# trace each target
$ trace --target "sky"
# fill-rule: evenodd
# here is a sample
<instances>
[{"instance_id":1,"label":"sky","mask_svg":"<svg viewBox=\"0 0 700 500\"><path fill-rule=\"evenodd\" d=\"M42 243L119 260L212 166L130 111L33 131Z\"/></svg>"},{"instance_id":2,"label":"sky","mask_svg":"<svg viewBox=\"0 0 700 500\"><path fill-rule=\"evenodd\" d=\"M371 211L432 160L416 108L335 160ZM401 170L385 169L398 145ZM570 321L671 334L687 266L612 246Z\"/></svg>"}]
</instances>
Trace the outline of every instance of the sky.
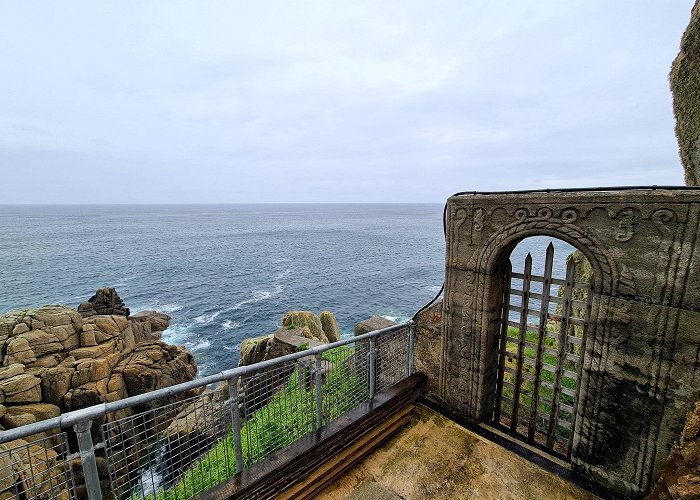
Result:
<instances>
[{"instance_id":1,"label":"sky","mask_svg":"<svg viewBox=\"0 0 700 500\"><path fill-rule=\"evenodd\" d=\"M22 2L0 0L0 203L109 203L442 202L453 192L613 185L682 184L668 76L691 11L693 0L608 0L519 2L492 0L424 1L306 1L254 2L218 1Z\"/></svg>"}]
</instances>

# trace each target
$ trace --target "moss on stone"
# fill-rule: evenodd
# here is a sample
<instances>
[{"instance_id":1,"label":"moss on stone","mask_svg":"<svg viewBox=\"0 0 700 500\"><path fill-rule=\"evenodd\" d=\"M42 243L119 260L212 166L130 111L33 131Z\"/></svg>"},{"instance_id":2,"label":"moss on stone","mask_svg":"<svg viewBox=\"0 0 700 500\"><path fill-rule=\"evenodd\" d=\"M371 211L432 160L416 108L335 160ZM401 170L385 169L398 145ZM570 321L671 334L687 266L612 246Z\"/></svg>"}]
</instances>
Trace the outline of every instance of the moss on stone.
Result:
<instances>
[{"instance_id":1,"label":"moss on stone","mask_svg":"<svg viewBox=\"0 0 700 500\"><path fill-rule=\"evenodd\" d=\"M310 311L289 311L282 317L282 326L287 327L291 325L298 328L308 327L314 338L321 339L323 331L321 321L317 315Z\"/></svg>"},{"instance_id":2,"label":"moss on stone","mask_svg":"<svg viewBox=\"0 0 700 500\"><path fill-rule=\"evenodd\" d=\"M340 332L338 324L335 316L332 312L328 311L324 311L320 313L320 319L322 326L323 331L326 335L329 342L336 342L340 340Z\"/></svg>"},{"instance_id":3,"label":"moss on stone","mask_svg":"<svg viewBox=\"0 0 700 500\"><path fill-rule=\"evenodd\" d=\"M693 7L689 24L681 40L680 51L673 63L670 74L670 84L673 97L673 105L676 118L676 135L678 140L680 156L685 172L686 185L698 185L700 181L700 36L700 0L698 0Z\"/></svg>"}]
</instances>

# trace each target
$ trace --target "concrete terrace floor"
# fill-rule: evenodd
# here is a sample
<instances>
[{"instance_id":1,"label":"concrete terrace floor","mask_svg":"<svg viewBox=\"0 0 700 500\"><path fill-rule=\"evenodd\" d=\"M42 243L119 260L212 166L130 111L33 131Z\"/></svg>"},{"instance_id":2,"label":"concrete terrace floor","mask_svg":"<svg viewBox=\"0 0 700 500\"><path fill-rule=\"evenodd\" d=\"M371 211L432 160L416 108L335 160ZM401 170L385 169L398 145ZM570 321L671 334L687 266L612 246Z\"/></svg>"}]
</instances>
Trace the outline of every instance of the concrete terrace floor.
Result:
<instances>
[{"instance_id":1,"label":"concrete terrace floor","mask_svg":"<svg viewBox=\"0 0 700 500\"><path fill-rule=\"evenodd\" d=\"M598 497L548 472L495 444L471 432L445 417L421 405L417 405L414 415L409 424L323 491L315 498L327 500L466 499L593 499Z\"/></svg>"}]
</instances>

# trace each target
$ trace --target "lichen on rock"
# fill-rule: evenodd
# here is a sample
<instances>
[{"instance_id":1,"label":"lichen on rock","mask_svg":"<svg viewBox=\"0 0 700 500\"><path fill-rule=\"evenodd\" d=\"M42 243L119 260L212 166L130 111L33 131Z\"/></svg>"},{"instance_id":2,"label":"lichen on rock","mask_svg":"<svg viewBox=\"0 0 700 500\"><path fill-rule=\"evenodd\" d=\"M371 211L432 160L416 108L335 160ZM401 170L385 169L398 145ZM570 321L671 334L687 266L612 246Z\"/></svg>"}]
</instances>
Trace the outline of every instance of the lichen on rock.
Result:
<instances>
[{"instance_id":1,"label":"lichen on rock","mask_svg":"<svg viewBox=\"0 0 700 500\"><path fill-rule=\"evenodd\" d=\"M322 311L319 316L322 326L323 331L327 337L329 342L336 342L340 340L340 330L335 316L332 312L328 311Z\"/></svg>"},{"instance_id":2,"label":"lichen on rock","mask_svg":"<svg viewBox=\"0 0 700 500\"><path fill-rule=\"evenodd\" d=\"M679 53L673 63L670 74L670 85L673 96L673 104L676 121L676 133L679 145L680 156L685 172L686 185L700 185L700 93L698 89L700 85L700 0L693 7L689 24L682 38Z\"/></svg>"}]
</instances>

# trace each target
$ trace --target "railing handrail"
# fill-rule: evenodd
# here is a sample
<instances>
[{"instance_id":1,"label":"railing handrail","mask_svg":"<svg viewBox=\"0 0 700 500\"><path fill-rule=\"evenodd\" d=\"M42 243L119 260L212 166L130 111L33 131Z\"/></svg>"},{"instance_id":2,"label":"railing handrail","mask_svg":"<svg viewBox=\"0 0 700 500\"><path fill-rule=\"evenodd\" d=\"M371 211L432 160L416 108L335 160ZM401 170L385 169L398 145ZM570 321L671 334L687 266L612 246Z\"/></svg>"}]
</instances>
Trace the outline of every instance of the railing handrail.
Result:
<instances>
[{"instance_id":1,"label":"railing handrail","mask_svg":"<svg viewBox=\"0 0 700 500\"><path fill-rule=\"evenodd\" d=\"M249 365L224 370L218 373L153 391L108 403L103 403L85 408L72 411L59 416L7 430L0 432L0 444L19 439L34 434L48 431L53 429L69 427L83 421L90 421L112 412L185 392L214 383L225 381L257 372L261 370L305 357L317 355L337 347L372 338L406 328L414 325L413 319L404 322L360 335L346 338L332 343L325 344L294 353Z\"/></svg>"}]
</instances>

